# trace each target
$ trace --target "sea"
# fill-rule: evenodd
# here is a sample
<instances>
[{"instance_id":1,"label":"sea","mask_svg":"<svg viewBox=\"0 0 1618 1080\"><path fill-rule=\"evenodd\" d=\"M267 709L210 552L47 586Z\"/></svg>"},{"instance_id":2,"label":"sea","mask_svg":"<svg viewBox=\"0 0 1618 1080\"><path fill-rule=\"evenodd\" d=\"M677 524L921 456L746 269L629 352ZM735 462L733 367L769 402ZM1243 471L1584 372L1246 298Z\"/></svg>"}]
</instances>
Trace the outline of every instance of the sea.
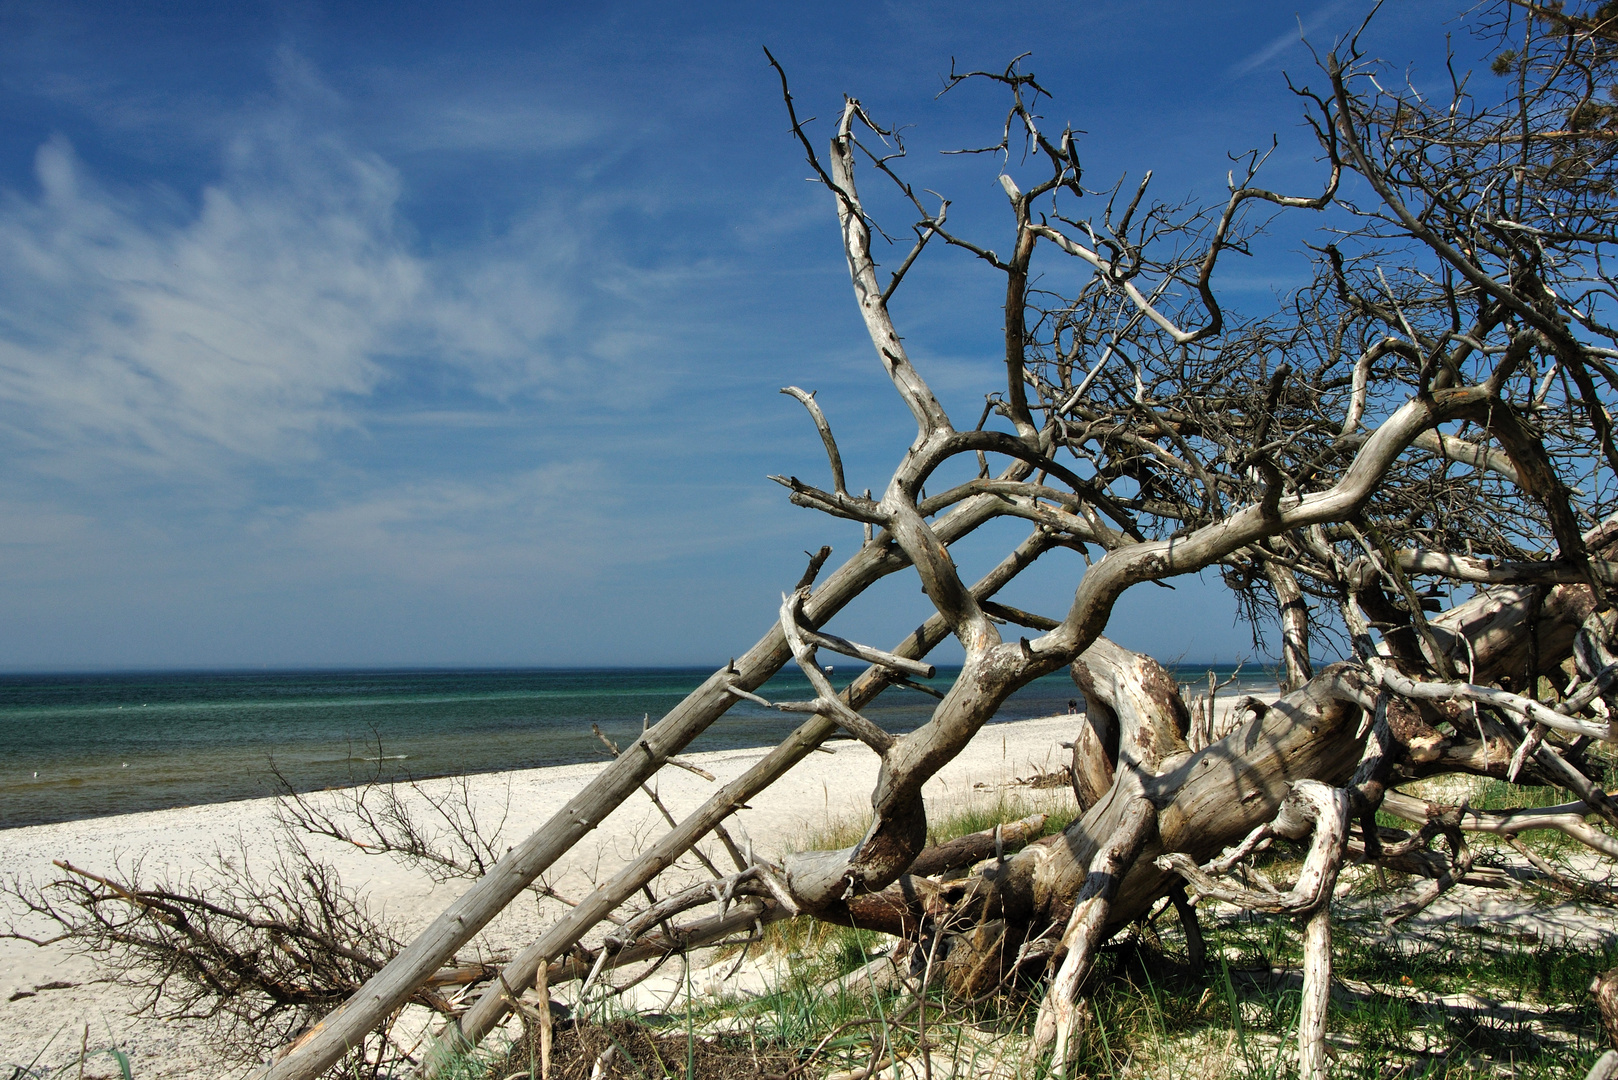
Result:
<instances>
[{"instance_id":1,"label":"sea","mask_svg":"<svg viewBox=\"0 0 1618 1080\"><path fill-rule=\"evenodd\" d=\"M713 668L605 668L593 669L194 672L0 675L0 829L274 795L288 787L304 792L380 779L407 780L607 760L608 752L591 727L624 746L712 674ZM688 752L774 745L804 718L741 701L689 746ZM1080 695L1065 671L1035 681L1007 699L995 723L1065 713ZM862 711L895 735L926 722L935 701L920 692L895 686ZM803 700L813 696L802 673L791 667L760 690L770 700ZM1275 687L1273 673L1250 666L1224 694ZM1179 681L1206 686L1207 665L1179 665ZM941 669L932 684L944 690L959 670ZM834 671L833 682L842 686L864 666ZM1221 680L1233 674L1229 667L1212 667Z\"/></svg>"}]
</instances>

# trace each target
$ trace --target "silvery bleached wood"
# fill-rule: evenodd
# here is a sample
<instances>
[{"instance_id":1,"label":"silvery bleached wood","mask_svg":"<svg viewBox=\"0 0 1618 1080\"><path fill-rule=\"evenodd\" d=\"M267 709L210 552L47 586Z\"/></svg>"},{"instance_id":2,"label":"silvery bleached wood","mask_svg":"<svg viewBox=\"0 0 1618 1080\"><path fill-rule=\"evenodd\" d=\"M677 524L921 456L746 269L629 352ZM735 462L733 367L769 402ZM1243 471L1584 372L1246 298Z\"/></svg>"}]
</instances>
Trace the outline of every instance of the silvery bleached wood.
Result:
<instances>
[{"instance_id":1,"label":"silvery bleached wood","mask_svg":"<svg viewBox=\"0 0 1618 1080\"><path fill-rule=\"evenodd\" d=\"M610 882L597 888L504 966L502 976L510 985L520 988L532 984L539 968L568 949L619 904L639 890L739 806L766 789L835 732L836 720L816 715L741 776L721 788L706 803L615 875ZM498 995L486 995L440 1038L426 1057L429 1074L458 1047L477 1044L505 1014L507 1008ZM973 588L987 598L1014 578L1050 541L1037 533L1027 539ZM923 656L948 633L943 619L935 616L895 648L895 655ZM886 683L878 668L872 668L845 691L850 706L857 708L872 699Z\"/></svg>"},{"instance_id":2,"label":"silvery bleached wood","mask_svg":"<svg viewBox=\"0 0 1618 1080\"><path fill-rule=\"evenodd\" d=\"M654 773L735 702L728 686L758 687L781 668L791 655L779 623L745 654L713 675L600 774L548 822L515 848L345 1003L288 1046L260 1076L265 1080L311 1080L335 1062L410 996L513 899ZM904 567L904 557L886 544L872 542L831 575L804 605L805 617L813 626L823 622L877 579ZM955 509L938 527L942 536L965 534L988 518L988 497Z\"/></svg>"},{"instance_id":3,"label":"silvery bleached wood","mask_svg":"<svg viewBox=\"0 0 1618 1080\"><path fill-rule=\"evenodd\" d=\"M782 85L794 134L833 201L851 285L878 361L917 424L914 439L878 497L850 495L831 426L809 392L787 388L809 411L829 456L831 491L783 477L793 503L863 523L867 545L817 593L789 595L772 633L648 733L559 816L384 971L269 1075L308 1077L409 992L408 978L498 910L514 879L544 868L725 708L795 656L815 687L817 716L549 930L506 969L515 986L528 985L545 966L733 810L843 724L882 755L869 833L846 851L793 853L780 870L754 863L726 885L760 889L745 901L756 920L801 909L826 918L855 919L868 900L920 922L939 893L904 877L926 841L922 785L963 748L1017 688L1071 663L1095 711L1074 735L1075 788L1087 808L1059 842L998 859L981 877L1028 918L1066 927L1040 1033L1066 1050L1088 961L1105 935L1174 888L1158 857L1191 875L1224 844L1314 832L1317 851L1338 850L1351 793L1357 820L1367 820L1389 778L1361 778L1367 729L1392 737L1405 776L1424 769L1555 778L1610 815L1608 800L1545 733L1604 738L1610 728L1534 700L1538 677L1561 660L1613 572L1591 549L1537 417L1553 380L1536 367L1541 353L1578 384L1601 450L1618 469L1614 446L1565 307L1548 287L1531 297L1478 265L1477 247L1436 235L1432 217L1414 218L1368 152L1345 67L1327 58L1333 93L1310 116L1331 171L1320 196L1283 196L1251 185L1262 156L1256 154L1190 255L1142 277L1141 244L1127 227L1146 185L1118 223L1107 208L1104 227L1047 214L1041 199L1083 194L1070 131L1051 141L1022 95L1044 93L1017 68L950 79L992 78L1015 98L1001 149L1009 162L1014 120L1048 175L1029 184L999 173L1016 224L1007 256L950 234L944 200L933 214L858 132L890 140L855 99L845 99L823 169ZM1269 344L1229 369L1251 385L1235 409L1202 410L1194 383L1158 398L1162 383L1234 345L1210 282L1220 252L1245 244L1239 214L1248 203L1316 211L1332 204L1345 164L1369 179L1384 221L1395 222L1498 306L1429 340L1380 266L1368 330L1331 361L1354 366L1346 381L1268 362ZM1266 582L1281 609L1290 694L1194 754L1184 744L1184 705L1146 662L1100 637L1119 597L1130 587L1212 568ZM937 238L1006 274L1004 381L973 431L958 431L908 354L887 302L925 244ZM1391 547L1369 520L1399 471L1434 458L1508 482L1536 531L1544 521L1559 553L1541 563ZM1083 547L1087 565L1059 620L1016 611L965 585L949 546L1000 515L1033 521L1037 531L1019 550L1028 561L1054 546ZM1036 341L1032 258L1039 249L1071 255L1116 300L1077 390L1060 331ZM913 567L935 614L892 654L820 633L818 626L882 575ZM860 717L860 695L896 681L948 634L963 647L963 670L923 726L898 738ZM1305 912L1306 1002L1299 1067L1312 1077L1324 1069L1321 955L1329 956L1330 864L1322 854L1291 893L1262 901ZM916 243L884 288L871 249L874 226L856 184L856 158L894 182L917 212ZM1358 659L1311 674L1306 593L1340 597ZM1512 583L1429 620L1407 575L1417 570L1459 581ZM839 697L814 661L818 648L850 652L880 666ZM929 500L923 486L954 458L976 459L980 476ZM1109 474L1067 425L1110 430L1122 451ZM491 993L460 1021L456 1035L475 1042L504 1008ZM1329 445L1288 460L1288 441L1324 433ZM1195 285L1187 304L1171 312L1171 281ZM998 628L1008 616L1038 634L1009 640ZM1235 421L1211 452L1190 442ZM1083 477L1055 459L1064 448L1089 464ZM1141 349L1167 346L1168 366L1148 367ZM1328 259L1335 291L1349 293L1348 273ZM1000 478L989 478L987 454L1012 460ZM1353 537L1364 553L1350 566L1338 550ZM1527 406L1514 387L1525 378L1541 387ZM1281 409L1293 410L1292 427L1271 438ZM1118 477L1136 478L1132 495L1107 491ZM1204 391L1222 397L1238 390L1215 377ZM1383 620L1380 646L1359 605ZM1441 710L1466 704L1470 727ZM1440 676L1405 674L1396 661ZM984 427L992 414L1012 431Z\"/></svg>"}]
</instances>

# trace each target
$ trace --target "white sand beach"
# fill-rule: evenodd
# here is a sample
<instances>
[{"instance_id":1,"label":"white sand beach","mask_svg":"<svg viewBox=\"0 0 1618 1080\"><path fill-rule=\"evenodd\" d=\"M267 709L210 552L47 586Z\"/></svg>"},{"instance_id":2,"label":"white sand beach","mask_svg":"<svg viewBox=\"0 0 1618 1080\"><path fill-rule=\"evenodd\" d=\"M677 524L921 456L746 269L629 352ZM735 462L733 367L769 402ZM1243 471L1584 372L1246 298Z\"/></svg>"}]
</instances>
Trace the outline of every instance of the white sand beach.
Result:
<instances>
[{"instance_id":1,"label":"white sand beach","mask_svg":"<svg viewBox=\"0 0 1618 1080\"><path fill-rule=\"evenodd\" d=\"M36 1077L76 1068L86 1023L89 1048L116 1046L128 1054L137 1080L237 1073L221 1069L209 1023L131 1016L135 1002L93 962L60 943L41 948L19 940L0 940L0 1066L33 1066ZM0 864L7 875L44 881L58 875L52 859L101 873L137 868L142 881L202 879L220 857L267 865L282 833L270 798L0 831ZM779 852L828 822L867 813L878 762L874 754L859 743L841 740L803 762L732 821L732 833L765 853ZM1072 739L1073 715L987 726L925 789L933 807L992 797L995 785L1061 767L1067 756L1058 744ZM345 882L358 885L405 939L432 919L467 883L434 884L421 872L329 839L313 837L310 850L339 869ZM560 809L605 763L488 774L468 778L473 799L485 822L503 821L502 844L514 844ZM636 795L546 877L563 894L580 896L666 827L648 798ZM521 900L484 932L466 955L512 949L527 942L553 914ZM656 782L659 795L676 816L696 808L716 785L681 769L665 769ZM722 783L740 774L767 751L763 747L689 755ZM104 1054L86 1075L109 1075L116 1069ZM451 781L431 781L424 788L443 791ZM22 923L34 932L51 932L40 923Z\"/></svg>"}]
</instances>

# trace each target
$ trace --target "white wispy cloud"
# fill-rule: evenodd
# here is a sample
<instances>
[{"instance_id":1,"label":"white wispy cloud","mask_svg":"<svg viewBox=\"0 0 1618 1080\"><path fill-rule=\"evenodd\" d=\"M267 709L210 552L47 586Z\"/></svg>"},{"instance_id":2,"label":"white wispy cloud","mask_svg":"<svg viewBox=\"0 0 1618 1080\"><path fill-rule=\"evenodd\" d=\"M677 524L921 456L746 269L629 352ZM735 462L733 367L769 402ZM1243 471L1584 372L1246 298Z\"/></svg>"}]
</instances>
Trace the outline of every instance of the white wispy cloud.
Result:
<instances>
[{"instance_id":1,"label":"white wispy cloud","mask_svg":"<svg viewBox=\"0 0 1618 1080\"><path fill-rule=\"evenodd\" d=\"M510 95L467 97L453 85L443 85L430 95L422 94L418 86L413 97L416 106L403 122L390 125L388 146L416 153L485 152L508 155L541 154L580 147L598 132L582 108L567 110Z\"/></svg>"},{"instance_id":2,"label":"white wispy cloud","mask_svg":"<svg viewBox=\"0 0 1618 1080\"><path fill-rule=\"evenodd\" d=\"M1300 17L1295 25L1244 57L1231 66L1230 70L1233 75L1242 76L1267 66L1294 47L1301 46L1304 38L1317 31L1331 20L1336 18L1351 7L1349 0L1332 0L1316 9L1306 17Z\"/></svg>"},{"instance_id":3,"label":"white wispy cloud","mask_svg":"<svg viewBox=\"0 0 1618 1080\"><path fill-rule=\"evenodd\" d=\"M577 289L566 272L578 253L580 224L539 210L469 251L422 255L400 210L402 182L397 169L323 118L341 113L341 102L293 55L280 63L277 100L241 117L220 149L220 174L192 200L172 191L120 188L97 178L64 137L52 137L35 154L36 193L0 192L0 398L0 428L17 446L41 451L41 466L67 472L93 456L160 471L217 467L223 458L288 461L316 455L320 433L355 423L355 403L395 375L391 361L399 357L457 368L475 390L497 397L548 386L579 365L558 342L574 326Z\"/></svg>"},{"instance_id":4,"label":"white wispy cloud","mask_svg":"<svg viewBox=\"0 0 1618 1080\"><path fill-rule=\"evenodd\" d=\"M396 178L379 160L328 152L293 162L262 142L238 141L226 179L204 191L194 215L183 221L153 214L138 194L115 194L95 183L64 139L56 138L37 152L38 199L10 195L0 207L0 269L10 285L0 300L0 394L5 428L28 441L104 444L155 464L180 462L202 447L255 457L307 450L304 437L323 426L343 423L338 397L367 392L383 376L373 357L422 292L425 272L394 237L390 206L397 195ZM281 175L250 175L269 164Z\"/></svg>"},{"instance_id":5,"label":"white wispy cloud","mask_svg":"<svg viewBox=\"0 0 1618 1080\"><path fill-rule=\"evenodd\" d=\"M462 579L472 570L478 577L500 581L524 573L594 573L615 554L598 543L602 529L613 510L610 479L600 462L572 460L557 462L509 476L414 481L369 490L352 499L327 507L293 511L280 539L297 552L321 552L324 574L334 561L352 572L421 585Z\"/></svg>"}]
</instances>

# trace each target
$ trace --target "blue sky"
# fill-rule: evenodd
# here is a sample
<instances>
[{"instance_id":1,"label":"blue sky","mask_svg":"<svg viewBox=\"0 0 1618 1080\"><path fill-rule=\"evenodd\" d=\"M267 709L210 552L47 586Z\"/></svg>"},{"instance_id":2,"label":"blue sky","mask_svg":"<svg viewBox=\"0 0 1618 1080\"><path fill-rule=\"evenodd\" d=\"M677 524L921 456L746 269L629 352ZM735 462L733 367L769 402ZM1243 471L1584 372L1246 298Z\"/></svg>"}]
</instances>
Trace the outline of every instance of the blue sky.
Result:
<instances>
[{"instance_id":1,"label":"blue sky","mask_svg":"<svg viewBox=\"0 0 1618 1080\"><path fill-rule=\"evenodd\" d=\"M802 115L832 116L847 91L883 120L909 124L913 175L954 198L953 222L993 246L1006 230L993 160L938 157L939 148L994 141L1003 103L985 88L933 98L949 65L1000 68L1020 52L1055 97L1046 117L1077 127L1089 185L1152 168L1160 197L1219 193L1231 153L1282 140L1266 175L1274 187L1317 187L1316 149L1281 72L1320 82L1297 31L1326 46L1364 15L1363 4L1202 3L693 5L72 3L0 3L0 555L0 670L253 666L682 664L720 661L755 641L815 545L852 553L859 528L791 507L766 474L823 472L818 439L782 385L816 389L843 443L852 485L880 487L913 430L877 368L851 301L829 197L808 183L761 46L787 66ZM974 417L994 379L1001 281L957 253L940 252L911 275L893 308L918 365L958 417ZM1251 649L1222 596L1194 585L1130 595L1109 632L1162 658L1235 659ZM1411 1L1379 14L1369 45L1396 68L1439 78L1446 33L1472 51L1455 5ZM1226 302L1257 309L1304 270L1296 238L1280 237L1223 279ZM912 578L886 584L836 625L886 645L926 614ZM1082 566L1060 558L1006 594L1020 605L1059 614ZM1011 534L1002 530L957 552L969 569Z\"/></svg>"}]
</instances>

